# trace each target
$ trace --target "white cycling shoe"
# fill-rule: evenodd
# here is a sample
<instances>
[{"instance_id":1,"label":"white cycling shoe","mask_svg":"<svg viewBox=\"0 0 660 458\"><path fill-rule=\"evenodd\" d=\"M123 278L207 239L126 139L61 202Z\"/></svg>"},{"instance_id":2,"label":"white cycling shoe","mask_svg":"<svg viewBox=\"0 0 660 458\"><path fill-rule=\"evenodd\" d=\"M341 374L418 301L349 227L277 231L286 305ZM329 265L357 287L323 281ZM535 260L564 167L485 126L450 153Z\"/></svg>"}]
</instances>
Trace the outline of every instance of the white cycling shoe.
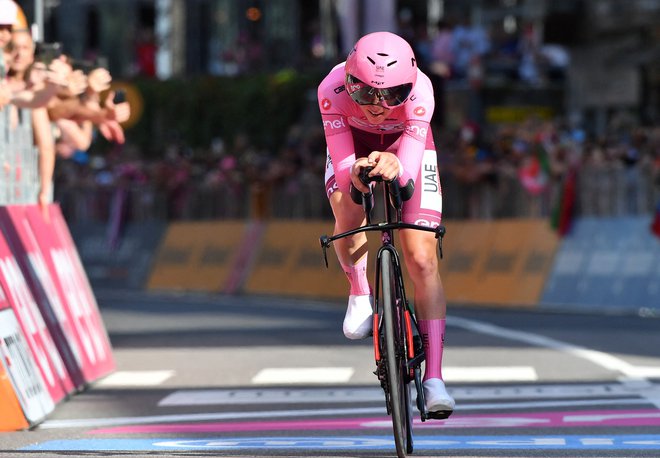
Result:
<instances>
[{"instance_id":1,"label":"white cycling shoe","mask_svg":"<svg viewBox=\"0 0 660 458\"><path fill-rule=\"evenodd\" d=\"M447 418L453 412L455 405L455 401L447 392L444 382L438 378L431 378L423 381L423 386L426 408L431 418Z\"/></svg>"},{"instance_id":2,"label":"white cycling shoe","mask_svg":"<svg viewBox=\"0 0 660 458\"><path fill-rule=\"evenodd\" d=\"M369 295L349 295L347 311L343 323L343 330L344 334L347 338L352 340L363 339L371 335L372 331L373 298Z\"/></svg>"}]
</instances>

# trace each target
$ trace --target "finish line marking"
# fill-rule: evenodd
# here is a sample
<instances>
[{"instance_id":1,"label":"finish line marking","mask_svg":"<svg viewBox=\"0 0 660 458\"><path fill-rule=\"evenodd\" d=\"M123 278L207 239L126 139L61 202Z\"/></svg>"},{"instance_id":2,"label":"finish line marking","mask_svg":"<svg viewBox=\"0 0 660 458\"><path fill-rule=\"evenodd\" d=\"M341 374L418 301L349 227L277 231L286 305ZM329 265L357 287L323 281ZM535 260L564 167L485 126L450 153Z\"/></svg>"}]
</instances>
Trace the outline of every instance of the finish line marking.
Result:
<instances>
[{"instance_id":1,"label":"finish line marking","mask_svg":"<svg viewBox=\"0 0 660 458\"><path fill-rule=\"evenodd\" d=\"M288 450L292 449L319 450L391 450L394 446L393 439L389 436L339 437L272 437L250 438L193 438L105 439L54 440L22 448L25 451L179 451L202 450ZM429 436L415 436L415 450L497 449L502 450L660 450L660 438L656 435L607 435L555 435L471 436L448 436L441 438Z\"/></svg>"},{"instance_id":2,"label":"finish line marking","mask_svg":"<svg viewBox=\"0 0 660 458\"><path fill-rule=\"evenodd\" d=\"M93 418L62 420L49 420L39 425L39 429L77 428L93 428L126 425L185 422L215 421L263 419L266 412L263 411L253 412L224 412L189 414L159 415L136 417ZM646 399L606 399L558 401L524 402L493 403L487 404L470 404L460 405L455 411L459 412L474 410L530 409L543 409L560 407L597 406L650 405ZM385 415L385 406L377 407L332 409L275 410L267 412L269 418L290 418L334 416L347 415Z\"/></svg>"},{"instance_id":3,"label":"finish line marking","mask_svg":"<svg viewBox=\"0 0 660 458\"><path fill-rule=\"evenodd\" d=\"M660 426L660 410L639 410L581 411L508 414L456 414L450 419L423 423L420 418L414 420L415 429L432 430L488 428L564 428L608 426ZM392 424L390 417L360 418L352 418L338 419L310 419L298 420L225 422L139 425L104 428L87 431L88 434L162 434L259 432L272 431L329 431L352 430L391 430Z\"/></svg>"}]
</instances>

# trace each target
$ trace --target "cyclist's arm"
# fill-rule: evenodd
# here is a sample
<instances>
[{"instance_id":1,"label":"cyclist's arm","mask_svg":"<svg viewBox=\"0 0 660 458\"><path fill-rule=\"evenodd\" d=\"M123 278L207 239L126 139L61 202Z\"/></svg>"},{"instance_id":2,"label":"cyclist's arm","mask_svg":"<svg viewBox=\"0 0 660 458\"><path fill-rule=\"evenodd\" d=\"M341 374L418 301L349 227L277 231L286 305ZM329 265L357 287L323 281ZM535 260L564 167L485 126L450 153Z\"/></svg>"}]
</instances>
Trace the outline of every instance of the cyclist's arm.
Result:
<instances>
[{"instance_id":1,"label":"cyclist's arm","mask_svg":"<svg viewBox=\"0 0 660 458\"><path fill-rule=\"evenodd\" d=\"M326 76L317 89L317 99L319 111L321 115L326 143L331 161L337 188L343 193L349 193L351 181L351 168L356 159L352 132L348 122L347 113L350 113L350 108L354 102L346 95L344 87L344 73L343 64L339 64Z\"/></svg>"},{"instance_id":2,"label":"cyclist's arm","mask_svg":"<svg viewBox=\"0 0 660 458\"><path fill-rule=\"evenodd\" d=\"M329 129L327 121L334 118L335 125L339 125L339 121L342 120L346 126L345 117L331 116L324 116L321 117L324 121L326 143L331 160L336 182L338 187L341 192L346 193L350 192L351 174L351 168L356 160L355 152L352 133L348 128L339 132L333 132L331 126Z\"/></svg>"},{"instance_id":3,"label":"cyclist's arm","mask_svg":"<svg viewBox=\"0 0 660 458\"><path fill-rule=\"evenodd\" d=\"M431 82L425 74L418 72L418 79L413 94L405 104L405 126L397 154L403 165L404 172L399 181L403 185L410 180L417 180L427 144L427 137L432 136L430 124L435 106L435 101Z\"/></svg>"},{"instance_id":4,"label":"cyclist's arm","mask_svg":"<svg viewBox=\"0 0 660 458\"><path fill-rule=\"evenodd\" d=\"M431 128L426 121L412 120L406 124L406 130L402 136L399 148L397 152L397 158L401 161L403 168L403 173L399 178L400 184L405 184L411 179L416 181L420 169L426 144L426 136Z\"/></svg>"}]
</instances>

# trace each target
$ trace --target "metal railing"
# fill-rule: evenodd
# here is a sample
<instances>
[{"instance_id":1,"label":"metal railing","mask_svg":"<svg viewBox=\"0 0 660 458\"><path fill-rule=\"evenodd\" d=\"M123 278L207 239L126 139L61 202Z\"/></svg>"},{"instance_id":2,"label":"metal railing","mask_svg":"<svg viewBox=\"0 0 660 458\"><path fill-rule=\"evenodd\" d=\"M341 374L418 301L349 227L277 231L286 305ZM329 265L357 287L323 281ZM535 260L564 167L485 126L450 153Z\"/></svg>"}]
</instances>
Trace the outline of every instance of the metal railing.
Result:
<instances>
[{"instance_id":1,"label":"metal railing","mask_svg":"<svg viewBox=\"0 0 660 458\"><path fill-rule=\"evenodd\" d=\"M65 185L55 184L55 196L69 222L105 222L117 217L125 221L276 218L331 219L332 213L324 191L322 176L302 173L293 180L275 183L257 183L248 181L230 184L221 182L211 186L191 180L185 186L172 189L148 181L116 185L98 185L89 179L85 184ZM552 182L545 191L538 194L529 193L516 176L502 172L490 180L473 183L463 183L458 177L448 173L441 175L443 190L443 216L453 219L480 219L550 217L561 199L561 181ZM585 165L578 171L574 204L576 216L622 216L652 214L660 198L660 188L649 171L642 167L628 168L623 166L595 167Z\"/></svg>"},{"instance_id":2,"label":"metal railing","mask_svg":"<svg viewBox=\"0 0 660 458\"><path fill-rule=\"evenodd\" d=\"M14 110L10 107L6 107L0 111L0 205L31 204L36 203L40 185L38 167L38 151L34 144L30 110Z\"/></svg>"}]
</instances>

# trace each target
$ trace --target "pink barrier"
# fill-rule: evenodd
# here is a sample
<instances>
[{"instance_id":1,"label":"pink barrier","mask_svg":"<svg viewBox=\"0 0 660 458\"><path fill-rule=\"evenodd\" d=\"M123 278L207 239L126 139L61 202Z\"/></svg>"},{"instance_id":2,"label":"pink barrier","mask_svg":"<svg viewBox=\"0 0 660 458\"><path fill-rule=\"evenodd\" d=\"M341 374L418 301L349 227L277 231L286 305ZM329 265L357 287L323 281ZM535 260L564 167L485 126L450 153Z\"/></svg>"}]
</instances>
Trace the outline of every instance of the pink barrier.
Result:
<instances>
[{"instance_id":1,"label":"pink barrier","mask_svg":"<svg viewBox=\"0 0 660 458\"><path fill-rule=\"evenodd\" d=\"M48 214L46 219L37 205L0 207L0 225L36 300L75 387L79 388L113 371L115 367L111 346L95 300L68 230L57 204L48 206Z\"/></svg>"},{"instance_id":2,"label":"pink barrier","mask_svg":"<svg viewBox=\"0 0 660 458\"><path fill-rule=\"evenodd\" d=\"M50 253L45 258L49 268L60 286L63 297L72 314L75 330L83 345L84 353L89 361L89 371L85 378L86 382L92 382L114 371L115 363L109 338L100 314L97 303L70 232L58 204L51 204L48 208L50 222L44 219L41 209L37 206L26 206L25 210L29 221L37 235L37 241L43 253Z\"/></svg>"},{"instance_id":3,"label":"pink barrier","mask_svg":"<svg viewBox=\"0 0 660 458\"><path fill-rule=\"evenodd\" d=\"M8 303L0 302L0 321L0 373L5 374L1 383L5 385L0 391L0 413L3 417L0 421L0 431L26 428L25 420L31 426L43 420L54 408L54 404L44 383L13 309L8 307ZM15 408L7 409L8 405L14 405L17 400L21 410ZM13 391L13 395L8 391L7 380ZM8 416L12 418L3 418Z\"/></svg>"},{"instance_id":4,"label":"pink barrier","mask_svg":"<svg viewBox=\"0 0 660 458\"><path fill-rule=\"evenodd\" d=\"M57 403L74 390L73 383L67 371L49 331L19 266L4 238L0 232L0 286L7 300L7 306L12 308L24 334L31 352L48 391L53 402Z\"/></svg>"}]
</instances>

